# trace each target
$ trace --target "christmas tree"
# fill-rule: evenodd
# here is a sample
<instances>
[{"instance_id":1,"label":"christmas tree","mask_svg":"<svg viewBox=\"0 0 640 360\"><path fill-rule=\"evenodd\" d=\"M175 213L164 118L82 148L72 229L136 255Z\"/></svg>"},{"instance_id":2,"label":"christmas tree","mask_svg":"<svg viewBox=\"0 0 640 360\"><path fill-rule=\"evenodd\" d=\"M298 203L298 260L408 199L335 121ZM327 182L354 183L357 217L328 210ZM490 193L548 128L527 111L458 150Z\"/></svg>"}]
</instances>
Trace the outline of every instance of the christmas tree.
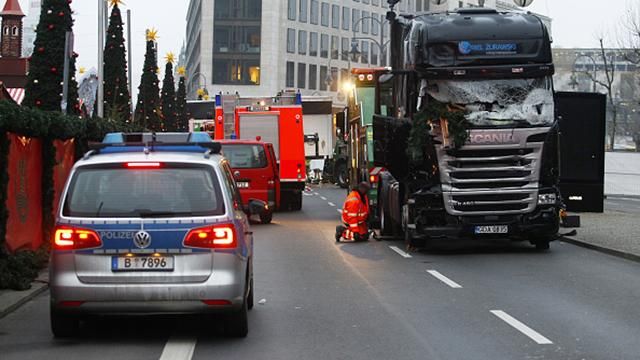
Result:
<instances>
[{"instance_id":1,"label":"christmas tree","mask_svg":"<svg viewBox=\"0 0 640 360\"><path fill-rule=\"evenodd\" d=\"M61 105L63 88L62 84L63 80L65 48L65 35L67 31L72 31L73 24L72 13L70 7L71 0L43 0L39 22L36 31L36 39L34 43L34 51L30 60L28 82L25 88L25 98L22 105L52 111L60 111ZM67 109L69 113L79 113L77 94L77 84L75 80L75 55L70 58L69 85L69 93Z\"/></svg>"},{"instance_id":2,"label":"christmas tree","mask_svg":"<svg viewBox=\"0 0 640 360\"><path fill-rule=\"evenodd\" d=\"M173 53L168 53L165 58L166 60L165 75L162 88L161 99L162 116L166 131L177 131L176 116L176 101L175 84L173 74L173 63L175 60Z\"/></svg>"},{"instance_id":3,"label":"christmas tree","mask_svg":"<svg viewBox=\"0 0 640 360\"><path fill-rule=\"evenodd\" d=\"M188 129L187 109L186 108L186 92L185 77L186 71L184 67L179 67L177 72L180 76L178 88L176 96L176 126L178 131L187 131Z\"/></svg>"},{"instance_id":4,"label":"christmas tree","mask_svg":"<svg viewBox=\"0 0 640 360\"><path fill-rule=\"evenodd\" d=\"M159 82L157 74L158 70L157 63L157 52L156 48L157 30L149 29L146 34L147 44L143 71L139 88L138 98L135 116L137 122L146 128L153 131L163 131L163 126L159 111L160 102L159 95Z\"/></svg>"},{"instance_id":5,"label":"christmas tree","mask_svg":"<svg viewBox=\"0 0 640 360\"><path fill-rule=\"evenodd\" d=\"M108 27L104 52L104 112L107 117L116 120L126 120L130 118L130 110L131 106L127 75L126 49L124 44L123 25L121 14L119 7L121 0L110 0L112 10Z\"/></svg>"}]
</instances>

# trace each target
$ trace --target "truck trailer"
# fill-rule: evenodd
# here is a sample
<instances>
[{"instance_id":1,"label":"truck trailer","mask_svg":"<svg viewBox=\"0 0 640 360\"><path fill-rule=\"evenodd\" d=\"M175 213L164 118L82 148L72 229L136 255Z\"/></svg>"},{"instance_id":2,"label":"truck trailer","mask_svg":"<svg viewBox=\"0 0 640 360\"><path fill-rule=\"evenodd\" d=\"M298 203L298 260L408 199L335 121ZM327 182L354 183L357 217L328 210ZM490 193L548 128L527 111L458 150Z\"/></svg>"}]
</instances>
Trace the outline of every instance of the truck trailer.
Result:
<instances>
[{"instance_id":1,"label":"truck trailer","mask_svg":"<svg viewBox=\"0 0 640 360\"><path fill-rule=\"evenodd\" d=\"M521 12L501 12L487 8L469 8L448 12L413 15L397 15L392 8L387 17L391 25L391 68L376 70L359 78L374 85L374 99L369 105L373 109L370 149L365 148L363 156L373 156L372 162L363 161L376 187L375 222L382 236L403 236L408 246L421 247L436 239L468 238L475 239L504 239L528 241L539 249L547 249L558 233L561 202L559 190L559 134L552 78L554 71L549 33L542 21L533 14ZM356 169L360 178L367 174L360 169Z\"/></svg>"}]
</instances>

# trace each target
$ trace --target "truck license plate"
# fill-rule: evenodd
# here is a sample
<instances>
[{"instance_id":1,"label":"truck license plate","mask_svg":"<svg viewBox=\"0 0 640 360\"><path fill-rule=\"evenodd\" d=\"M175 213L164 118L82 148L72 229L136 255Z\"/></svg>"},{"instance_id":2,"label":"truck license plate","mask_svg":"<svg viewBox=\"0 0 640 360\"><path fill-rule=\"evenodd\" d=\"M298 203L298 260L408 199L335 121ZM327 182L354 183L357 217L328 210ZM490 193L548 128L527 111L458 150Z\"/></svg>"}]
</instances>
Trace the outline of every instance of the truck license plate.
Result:
<instances>
[{"instance_id":1,"label":"truck license plate","mask_svg":"<svg viewBox=\"0 0 640 360\"><path fill-rule=\"evenodd\" d=\"M112 271L172 271L174 268L174 256L114 256L112 259Z\"/></svg>"},{"instance_id":2,"label":"truck license plate","mask_svg":"<svg viewBox=\"0 0 640 360\"><path fill-rule=\"evenodd\" d=\"M247 182L238 182L236 183L238 188L241 189L245 189L249 188L249 183Z\"/></svg>"},{"instance_id":3,"label":"truck license plate","mask_svg":"<svg viewBox=\"0 0 640 360\"><path fill-rule=\"evenodd\" d=\"M487 226L476 226L475 229L475 234L507 234L508 232L508 226L506 225L491 225Z\"/></svg>"}]
</instances>

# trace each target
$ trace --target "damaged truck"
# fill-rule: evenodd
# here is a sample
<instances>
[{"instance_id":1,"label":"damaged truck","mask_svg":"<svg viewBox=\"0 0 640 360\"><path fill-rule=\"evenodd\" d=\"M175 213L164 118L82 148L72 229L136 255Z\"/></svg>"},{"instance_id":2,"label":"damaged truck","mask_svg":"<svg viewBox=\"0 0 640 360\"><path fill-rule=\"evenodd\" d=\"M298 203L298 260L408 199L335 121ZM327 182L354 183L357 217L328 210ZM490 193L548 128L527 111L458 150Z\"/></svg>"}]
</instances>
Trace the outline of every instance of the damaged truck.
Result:
<instances>
[{"instance_id":1,"label":"damaged truck","mask_svg":"<svg viewBox=\"0 0 640 360\"><path fill-rule=\"evenodd\" d=\"M529 13L501 12L486 8L469 8L449 12L418 15L397 15L393 10L387 15L391 25L391 69L375 71L376 92L372 125L373 166L385 169L375 175L377 203L374 207L381 236L403 236L408 246L422 247L432 240L441 238L504 239L528 241L538 249L546 250L558 234L561 203L559 189L559 128L556 113L552 76L554 72L550 36L541 19Z\"/></svg>"}]
</instances>

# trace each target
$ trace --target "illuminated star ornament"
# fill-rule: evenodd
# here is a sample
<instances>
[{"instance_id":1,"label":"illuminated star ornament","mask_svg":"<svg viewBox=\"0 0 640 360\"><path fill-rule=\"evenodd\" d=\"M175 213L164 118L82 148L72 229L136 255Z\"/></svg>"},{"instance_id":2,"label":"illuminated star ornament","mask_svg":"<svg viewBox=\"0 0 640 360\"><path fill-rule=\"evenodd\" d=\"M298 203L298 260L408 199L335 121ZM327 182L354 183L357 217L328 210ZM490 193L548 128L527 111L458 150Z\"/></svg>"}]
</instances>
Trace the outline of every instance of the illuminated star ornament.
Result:
<instances>
[{"instance_id":1,"label":"illuminated star ornament","mask_svg":"<svg viewBox=\"0 0 640 360\"><path fill-rule=\"evenodd\" d=\"M121 0L109 0L109 3L111 7L115 7L120 5L124 5L124 2Z\"/></svg>"},{"instance_id":2,"label":"illuminated star ornament","mask_svg":"<svg viewBox=\"0 0 640 360\"><path fill-rule=\"evenodd\" d=\"M186 68L183 66L181 66L177 68L177 71L178 75L182 76L182 77L186 76Z\"/></svg>"},{"instance_id":3,"label":"illuminated star ornament","mask_svg":"<svg viewBox=\"0 0 640 360\"><path fill-rule=\"evenodd\" d=\"M86 72L86 68L84 67L80 67L79 70L79 74L81 74L81 75L85 73Z\"/></svg>"},{"instance_id":4,"label":"illuminated star ornament","mask_svg":"<svg viewBox=\"0 0 640 360\"><path fill-rule=\"evenodd\" d=\"M168 52L165 57L166 62L169 63L173 64L175 61L175 56L172 52Z\"/></svg>"},{"instance_id":5,"label":"illuminated star ornament","mask_svg":"<svg viewBox=\"0 0 640 360\"><path fill-rule=\"evenodd\" d=\"M158 38L158 32L156 29L152 28L146 30L146 40L156 42Z\"/></svg>"}]
</instances>

